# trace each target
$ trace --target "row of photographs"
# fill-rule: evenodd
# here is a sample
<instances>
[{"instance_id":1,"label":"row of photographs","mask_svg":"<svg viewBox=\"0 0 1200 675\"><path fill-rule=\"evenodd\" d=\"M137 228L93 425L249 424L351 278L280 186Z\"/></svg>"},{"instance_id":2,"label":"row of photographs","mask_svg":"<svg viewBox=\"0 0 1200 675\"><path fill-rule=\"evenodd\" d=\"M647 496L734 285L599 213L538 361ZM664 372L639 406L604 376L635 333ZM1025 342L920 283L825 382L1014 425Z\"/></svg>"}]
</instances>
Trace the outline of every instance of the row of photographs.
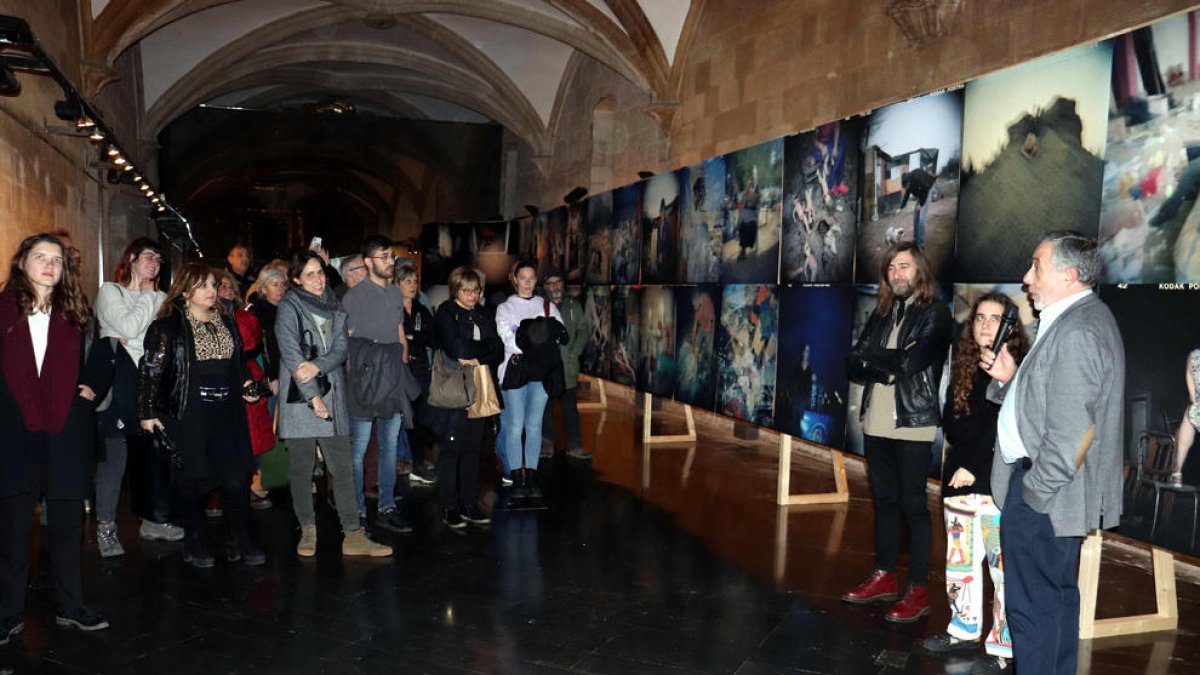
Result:
<instances>
[{"instance_id":1,"label":"row of photographs","mask_svg":"<svg viewBox=\"0 0 1200 675\"><path fill-rule=\"evenodd\" d=\"M427 234L425 258L436 267L431 283L442 283L438 276L477 253L504 252L565 271L570 284L876 283L881 254L895 241L912 238L924 246L940 278L966 282L1011 283L1021 281L1037 239L1050 227L1075 228L1101 240L1109 283L1200 282L1200 211L1191 216L1200 176L1200 85L1180 68L1196 45L1183 15L1102 42L1054 55L981 77L956 90L931 94L711 159L508 224L479 225L467 233L444 225Z\"/></svg>"},{"instance_id":2,"label":"row of photographs","mask_svg":"<svg viewBox=\"0 0 1200 675\"><path fill-rule=\"evenodd\" d=\"M592 329L581 363L583 372L698 407L779 430L811 442L863 455L863 433L860 421L862 387L848 380L845 360L877 302L877 285L829 284L778 286L757 284L670 286L593 286L577 289ZM1195 435L1190 418L1200 387L1200 286L1185 287L1117 284L1100 286L1099 297L1112 309L1122 333L1126 353L1125 460L1131 470L1154 447L1179 441L1178 451L1187 453ZM1001 292L1014 299L1029 340L1036 339L1036 316L1020 284L955 284L949 302L955 326L951 353L943 369L941 399L945 400L956 347L970 325L970 314L976 300L987 293ZM1195 545L1170 527L1154 528L1152 490L1146 493L1131 481L1121 533L1163 546L1195 553ZM940 433L931 450L929 476L939 477L944 445ZM1184 482L1200 485L1200 459L1184 464Z\"/></svg>"}]
</instances>

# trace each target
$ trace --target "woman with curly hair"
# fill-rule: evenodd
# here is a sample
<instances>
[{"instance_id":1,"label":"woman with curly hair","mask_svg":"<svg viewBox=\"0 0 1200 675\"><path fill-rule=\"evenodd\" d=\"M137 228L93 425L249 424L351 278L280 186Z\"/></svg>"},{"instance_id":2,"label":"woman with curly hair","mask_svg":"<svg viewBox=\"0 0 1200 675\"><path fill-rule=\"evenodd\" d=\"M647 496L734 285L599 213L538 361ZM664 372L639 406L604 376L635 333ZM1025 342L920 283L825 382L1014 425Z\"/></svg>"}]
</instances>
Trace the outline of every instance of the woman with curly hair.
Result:
<instances>
[{"instance_id":1,"label":"woman with curly hair","mask_svg":"<svg viewBox=\"0 0 1200 675\"><path fill-rule=\"evenodd\" d=\"M942 423L948 447L943 463L942 490L947 541L946 584L951 613L948 629L922 642L929 651L940 652L978 650L983 632L983 567L986 562L994 587L992 626L984 643L985 657L971 672L1004 672L1012 655L1011 637L1006 620L1000 536L1000 512L993 500L990 479L1000 406L986 398L991 377L984 368L983 350L991 349L1006 309L1016 310L1013 301L1005 294L994 292L981 296L974 304L956 349ZM1030 340L1017 320L1004 344L1018 364L1029 350Z\"/></svg>"},{"instance_id":2,"label":"woman with curly hair","mask_svg":"<svg viewBox=\"0 0 1200 675\"><path fill-rule=\"evenodd\" d=\"M48 526L42 535L48 544L57 611L56 624L91 631L107 628L109 623L82 603L81 550L84 515L83 500L90 494L96 455L96 398L105 394L111 382L111 360L94 348L85 360L86 329L91 311L77 280L78 269L62 242L52 234L36 234L23 240L12 259L9 276L0 294L0 436L5 441L0 463L0 646L23 630L22 614L29 577L32 526L37 502L44 497Z\"/></svg>"},{"instance_id":3,"label":"woman with curly hair","mask_svg":"<svg viewBox=\"0 0 1200 675\"><path fill-rule=\"evenodd\" d=\"M249 538L249 479L253 466L245 403L254 403L259 397L242 395L251 382L245 367L241 335L232 318L226 314L218 298L218 283L213 270L201 263L188 263L180 269L156 320L150 325L144 342L145 354L138 373L138 413L141 427L150 433L161 429L180 448L181 464L178 513L185 532L184 561L196 568L213 567L215 560L202 538L204 496L220 488L224 514L230 527L226 552L228 559L252 566L265 564L266 556Z\"/></svg>"}]
</instances>

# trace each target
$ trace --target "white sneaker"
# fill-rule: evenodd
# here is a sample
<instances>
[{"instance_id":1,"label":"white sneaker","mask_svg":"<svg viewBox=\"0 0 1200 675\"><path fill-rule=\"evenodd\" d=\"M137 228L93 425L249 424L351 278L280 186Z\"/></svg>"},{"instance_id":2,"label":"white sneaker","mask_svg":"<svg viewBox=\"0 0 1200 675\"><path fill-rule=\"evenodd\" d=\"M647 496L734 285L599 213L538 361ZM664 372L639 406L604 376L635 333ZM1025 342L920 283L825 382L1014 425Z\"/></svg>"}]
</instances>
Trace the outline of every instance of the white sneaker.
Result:
<instances>
[{"instance_id":1,"label":"white sneaker","mask_svg":"<svg viewBox=\"0 0 1200 675\"><path fill-rule=\"evenodd\" d=\"M155 540L160 540L173 542L182 540L185 535L184 528L170 523L155 523L149 520L143 519L139 531L139 537L144 540L150 541Z\"/></svg>"},{"instance_id":2,"label":"white sneaker","mask_svg":"<svg viewBox=\"0 0 1200 675\"><path fill-rule=\"evenodd\" d=\"M421 475L417 471L413 470L408 476L410 483L416 485L421 485L426 486L435 484L436 481Z\"/></svg>"},{"instance_id":3,"label":"white sneaker","mask_svg":"<svg viewBox=\"0 0 1200 675\"><path fill-rule=\"evenodd\" d=\"M503 475L500 480L503 487L510 487L513 485L513 481L509 478Z\"/></svg>"}]
</instances>

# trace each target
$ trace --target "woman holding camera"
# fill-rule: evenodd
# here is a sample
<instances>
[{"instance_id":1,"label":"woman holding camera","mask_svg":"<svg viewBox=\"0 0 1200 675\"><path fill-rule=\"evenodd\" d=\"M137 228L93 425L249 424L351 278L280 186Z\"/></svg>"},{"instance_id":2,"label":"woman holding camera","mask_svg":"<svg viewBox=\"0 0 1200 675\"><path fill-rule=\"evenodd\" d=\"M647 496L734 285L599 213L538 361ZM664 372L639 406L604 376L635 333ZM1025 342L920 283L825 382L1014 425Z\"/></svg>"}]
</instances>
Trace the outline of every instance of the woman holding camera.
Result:
<instances>
[{"instance_id":1,"label":"woman holding camera","mask_svg":"<svg viewBox=\"0 0 1200 675\"><path fill-rule=\"evenodd\" d=\"M292 285L279 304L275 327L281 361L279 388L279 437L287 440L290 462L289 474L293 508L302 528L296 554L305 557L315 556L317 539L311 484L318 444L332 479L334 496L344 536L341 546L342 555L390 556L392 549L369 540L359 520L355 498L349 416L346 403L346 382L342 366L348 355L347 315L333 291L327 287L323 259L310 249L293 256L288 273Z\"/></svg>"},{"instance_id":2,"label":"woman holding camera","mask_svg":"<svg viewBox=\"0 0 1200 675\"><path fill-rule=\"evenodd\" d=\"M267 556L252 542L249 532L249 480L253 464L244 402L258 401L258 395L245 395L254 385L245 370L241 337L233 319L225 313L218 299L218 283L214 271L201 263L188 263L180 269L158 317L147 330L138 384L138 411L141 427L151 433L162 432L177 449L181 463L178 512L185 531L184 561L196 568L213 567L214 559L202 538L203 499L218 488L229 530L226 552L228 559L250 566L264 565Z\"/></svg>"}]
</instances>

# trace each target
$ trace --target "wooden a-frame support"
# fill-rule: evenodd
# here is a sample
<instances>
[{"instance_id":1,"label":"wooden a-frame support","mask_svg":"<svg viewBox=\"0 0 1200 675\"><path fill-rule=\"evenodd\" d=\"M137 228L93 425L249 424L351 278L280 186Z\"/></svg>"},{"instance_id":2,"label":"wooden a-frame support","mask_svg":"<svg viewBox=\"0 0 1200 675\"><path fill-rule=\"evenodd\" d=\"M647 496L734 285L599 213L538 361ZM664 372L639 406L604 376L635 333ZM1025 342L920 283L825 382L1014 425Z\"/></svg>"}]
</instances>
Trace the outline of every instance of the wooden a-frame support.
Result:
<instances>
[{"instance_id":1,"label":"wooden a-frame support","mask_svg":"<svg viewBox=\"0 0 1200 675\"><path fill-rule=\"evenodd\" d=\"M791 459L793 436L781 433L779 449L779 468L777 484L777 505L829 504L846 503L849 499L849 494L843 453L835 450L830 451L835 483L835 491L831 492L793 495L790 491L791 475Z\"/></svg>"},{"instance_id":2,"label":"wooden a-frame support","mask_svg":"<svg viewBox=\"0 0 1200 675\"><path fill-rule=\"evenodd\" d=\"M576 407L578 411L584 411L607 410L607 400L605 386L605 381L601 378L589 376L581 376L581 378L587 378L598 391L599 397L599 401L578 401Z\"/></svg>"},{"instance_id":3,"label":"wooden a-frame support","mask_svg":"<svg viewBox=\"0 0 1200 675\"><path fill-rule=\"evenodd\" d=\"M643 431L642 440L644 444L679 443L688 443L697 441L696 429L691 405L683 404L687 428L687 434L669 435L655 435L651 433L652 411L652 394L645 392L644 397Z\"/></svg>"},{"instance_id":4,"label":"wooden a-frame support","mask_svg":"<svg viewBox=\"0 0 1200 675\"><path fill-rule=\"evenodd\" d=\"M1151 548L1157 612L1152 614L1101 619L1095 619L1102 543L1102 534L1097 531L1088 536L1081 548L1078 577L1078 585L1080 593L1080 613L1079 638L1089 639L1177 629L1178 625L1178 613L1173 554L1159 548Z\"/></svg>"}]
</instances>

